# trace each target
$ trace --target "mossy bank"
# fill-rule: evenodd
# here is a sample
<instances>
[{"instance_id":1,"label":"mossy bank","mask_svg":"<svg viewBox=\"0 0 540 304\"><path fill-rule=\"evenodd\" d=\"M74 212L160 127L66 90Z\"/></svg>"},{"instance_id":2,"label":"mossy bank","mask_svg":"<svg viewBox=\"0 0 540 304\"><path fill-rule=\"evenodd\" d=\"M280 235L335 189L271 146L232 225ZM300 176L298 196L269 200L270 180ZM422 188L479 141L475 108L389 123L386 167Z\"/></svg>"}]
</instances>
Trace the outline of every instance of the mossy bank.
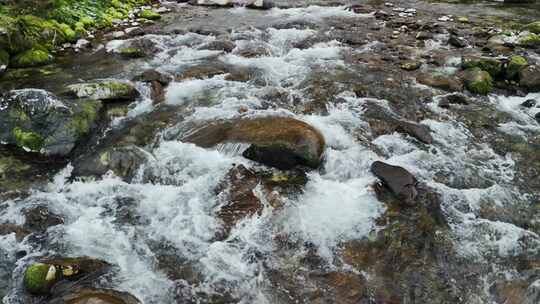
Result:
<instances>
[{"instance_id":1,"label":"mossy bank","mask_svg":"<svg viewBox=\"0 0 540 304\"><path fill-rule=\"evenodd\" d=\"M153 0L49 0L45 1L29 0L21 1L6 1L0 2L0 66L19 68L37 66L49 63L54 59L53 54L55 49L66 43L73 43L95 31L112 27L116 20L127 19L136 7L151 3ZM144 14L139 14L140 19L151 13L151 19L155 20L159 15L152 11L143 10Z\"/></svg>"}]
</instances>

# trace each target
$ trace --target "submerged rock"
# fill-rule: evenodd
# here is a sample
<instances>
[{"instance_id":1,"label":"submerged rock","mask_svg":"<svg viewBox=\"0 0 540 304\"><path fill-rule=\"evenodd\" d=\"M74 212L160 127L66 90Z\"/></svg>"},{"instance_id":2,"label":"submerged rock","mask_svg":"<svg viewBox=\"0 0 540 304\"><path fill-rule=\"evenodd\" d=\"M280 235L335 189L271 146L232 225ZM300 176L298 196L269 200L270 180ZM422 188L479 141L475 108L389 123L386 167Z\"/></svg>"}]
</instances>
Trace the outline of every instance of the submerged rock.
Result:
<instances>
[{"instance_id":1,"label":"submerged rock","mask_svg":"<svg viewBox=\"0 0 540 304\"><path fill-rule=\"evenodd\" d=\"M325 145L325 140L320 132L305 122L289 117L261 117L259 118L242 118L234 120L228 120L213 122L191 132L182 140L194 143L203 147L210 147L222 143L243 143L250 144L249 148L243 152L243 157L271 166L281 169L289 169L299 165L317 168L320 164Z\"/></svg>"},{"instance_id":2,"label":"submerged rock","mask_svg":"<svg viewBox=\"0 0 540 304\"><path fill-rule=\"evenodd\" d=\"M71 293L59 296L52 299L48 304L140 304L141 302L135 297L127 292L123 292L110 289L84 288L80 288L69 292Z\"/></svg>"},{"instance_id":3,"label":"submerged rock","mask_svg":"<svg viewBox=\"0 0 540 304\"><path fill-rule=\"evenodd\" d=\"M36 89L25 89L23 90L14 90L5 95L0 97L0 142L17 146L28 151L39 152L48 156L67 156L72 150L78 141L90 132L97 122L101 103L96 101L85 101L64 103L55 96L47 91Z\"/></svg>"},{"instance_id":4,"label":"submerged rock","mask_svg":"<svg viewBox=\"0 0 540 304\"><path fill-rule=\"evenodd\" d=\"M103 80L103 81L84 83L74 84L67 86L67 93L75 96L78 98L85 98L109 101L131 101L137 98L140 94L134 86L127 82L115 80Z\"/></svg>"},{"instance_id":5,"label":"submerged rock","mask_svg":"<svg viewBox=\"0 0 540 304\"><path fill-rule=\"evenodd\" d=\"M395 195L405 203L409 205L413 205L417 194L416 186L417 182L416 178L404 168L397 166L393 166L376 160L371 166L371 172L381 180L391 191Z\"/></svg>"}]
</instances>

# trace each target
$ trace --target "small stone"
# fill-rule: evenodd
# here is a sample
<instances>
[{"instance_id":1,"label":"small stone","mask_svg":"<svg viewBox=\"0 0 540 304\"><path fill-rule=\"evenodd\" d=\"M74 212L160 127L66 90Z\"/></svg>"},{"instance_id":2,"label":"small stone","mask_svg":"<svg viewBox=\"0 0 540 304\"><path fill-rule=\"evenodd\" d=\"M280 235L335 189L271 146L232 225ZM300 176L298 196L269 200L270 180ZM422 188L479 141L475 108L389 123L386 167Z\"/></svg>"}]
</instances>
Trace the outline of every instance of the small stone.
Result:
<instances>
[{"instance_id":1,"label":"small stone","mask_svg":"<svg viewBox=\"0 0 540 304\"><path fill-rule=\"evenodd\" d=\"M536 104L536 100L532 99L529 99L525 101L520 105L527 108L531 108L535 106Z\"/></svg>"},{"instance_id":2,"label":"small stone","mask_svg":"<svg viewBox=\"0 0 540 304\"><path fill-rule=\"evenodd\" d=\"M417 194L416 186L417 182L416 178L404 168L397 166L390 165L380 161L376 161L371 166L371 172L383 182L390 190L390 191L408 205L413 205Z\"/></svg>"},{"instance_id":3,"label":"small stone","mask_svg":"<svg viewBox=\"0 0 540 304\"><path fill-rule=\"evenodd\" d=\"M408 71L413 71L418 69L422 66L422 62L418 61L408 61L410 62L405 62L400 65L401 69Z\"/></svg>"}]
</instances>

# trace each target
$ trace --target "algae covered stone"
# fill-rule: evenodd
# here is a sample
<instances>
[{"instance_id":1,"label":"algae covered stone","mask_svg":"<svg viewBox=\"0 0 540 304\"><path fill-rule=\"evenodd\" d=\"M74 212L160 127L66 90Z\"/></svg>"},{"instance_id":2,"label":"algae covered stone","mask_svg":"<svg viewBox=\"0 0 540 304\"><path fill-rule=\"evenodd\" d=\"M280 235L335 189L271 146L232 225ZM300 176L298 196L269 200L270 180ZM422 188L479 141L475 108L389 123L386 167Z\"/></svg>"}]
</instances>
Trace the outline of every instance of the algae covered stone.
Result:
<instances>
[{"instance_id":1,"label":"algae covered stone","mask_svg":"<svg viewBox=\"0 0 540 304\"><path fill-rule=\"evenodd\" d=\"M519 38L518 43L520 45L524 47L533 47L540 46L540 35L535 34L533 33L529 33Z\"/></svg>"},{"instance_id":2,"label":"algae covered stone","mask_svg":"<svg viewBox=\"0 0 540 304\"><path fill-rule=\"evenodd\" d=\"M30 49L20 54L15 56L12 61L12 66L20 68L28 67L32 67L44 65L50 63L53 59L52 55L49 54L46 50L40 49Z\"/></svg>"},{"instance_id":3,"label":"algae covered stone","mask_svg":"<svg viewBox=\"0 0 540 304\"><path fill-rule=\"evenodd\" d=\"M75 84L67 86L67 92L79 98L85 98L109 101L112 100L133 100L139 96L140 94L131 83L115 80L105 80L103 81Z\"/></svg>"},{"instance_id":4,"label":"algae covered stone","mask_svg":"<svg viewBox=\"0 0 540 304\"><path fill-rule=\"evenodd\" d=\"M522 57L524 56L512 56L509 61L507 65L506 72L506 78L509 79L513 79L517 77L520 71L528 65L526 58Z\"/></svg>"},{"instance_id":5,"label":"algae covered stone","mask_svg":"<svg viewBox=\"0 0 540 304\"><path fill-rule=\"evenodd\" d=\"M41 263L36 263L31 265L26 269L24 277L24 286L27 291L33 294L46 294L57 279L56 269L54 266Z\"/></svg>"},{"instance_id":6,"label":"algae covered stone","mask_svg":"<svg viewBox=\"0 0 540 304\"><path fill-rule=\"evenodd\" d=\"M494 58L477 56L463 56L462 59L462 67L465 69L475 68L479 68L489 73L492 77L496 77L500 75L502 71L502 62Z\"/></svg>"},{"instance_id":7,"label":"algae covered stone","mask_svg":"<svg viewBox=\"0 0 540 304\"><path fill-rule=\"evenodd\" d=\"M64 103L56 96L44 90L36 89L11 90L0 97L0 142L16 146L30 152L37 152L50 156L67 156L75 146L96 124L101 106L100 101L76 101L68 103Z\"/></svg>"},{"instance_id":8,"label":"algae covered stone","mask_svg":"<svg viewBox=\"0 0 540 304\"><path fill-rule=\"evenodd\" d=\"M161 18L161 15L153 10L148 9L140 12L139 17L142 18L150 20L157 20Z\"/></svg>"},{"instance_id":9,"label":"algae covered stone","mask_svg":"<svg viewBox=\"0 0 540 304\"><path fill-rule=\"evenodd\" d=\"M471 68L466 70L464 74L464 81L467 88L470 92L485 95L492 91L493 87L493 82L492 78L489 73L479 68L475 67L476 68Z\"/></svg>"},{"instance_id":10,"label":"algae covered stone","mask_svg":"<svg viewBox=\"0 0 540 304\"><path fill-rule=\"evenodd\" d=\"M536 22L531 23L525 26L525 30L526 29L531 32L535 34L540 34L540 21L536 21Z\"/></svg>"}]
</instances>

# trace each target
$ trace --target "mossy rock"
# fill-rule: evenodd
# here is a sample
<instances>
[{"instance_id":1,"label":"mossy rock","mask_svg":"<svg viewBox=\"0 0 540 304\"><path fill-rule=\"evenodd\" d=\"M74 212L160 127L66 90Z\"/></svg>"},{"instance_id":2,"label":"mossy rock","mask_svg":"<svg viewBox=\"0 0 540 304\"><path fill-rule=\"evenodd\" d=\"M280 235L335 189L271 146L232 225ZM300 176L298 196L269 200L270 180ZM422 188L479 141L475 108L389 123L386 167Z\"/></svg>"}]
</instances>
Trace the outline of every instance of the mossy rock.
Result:
<instances>
[{"instance_id":1,"label":"mossy rock","mask_svg":"<svg viewBox=\"0 0 540 304\"><path fill-rule=\"evenodd\" d=\"M145 55L143 51L138 48L132 47L125 47L127 48L122 48L119 50L119 54L124 57L127 58L140 58L145 57Z\"/></svg>"},{"instance_id":2,"label":"mossy rock","mask_svg":"<svg viewBox=\"0 0 540 304\"><path fill-rule=\"evenodd\" d=\"M502 72L502 66L503 68L502 62L494 58L475 56L464 56L462 59L462 66L464 69L479 68L489 73L493 77L498 77Z\"/></svg>"},{"instance_id":3,"label":"mossy rock","mask_svg":"<svg viewBox=\"0 0 540 304\"><path fill-rule=\"evenodd\" d=\"M530 33L522 37L518 40L518 44L524 47L535 47L540 46L540 35L534 34L535 33Z\"/></svg>"},{"instance_id":4,"label":"mossy rock","mask_svg":"<svg viewBox=\"0 0 540 304\"><path fill-rule=\"evenodd\" d=\"M471 68L466 70L464 74L464 80L466 87L469 91L473 93L485 95L492 91L493 87L493 81L491 75L487 72L477 67Z\"/></svg>"},{"instance_id":5,"label":"mossy rock","mask_svg":"<svg viewBox=\"0 0 540 304\"><path fill-rule=\"evenodd\" d=\"M76 109L73 116L72 120L68 127L73 129L77 136L79 138L88 134L96 122L98 118L99 111L101 110L102 106L101 102L97 101L82 101Z\"/></svg>"},{"instance_id":6,"label":"mossy rock","mask_svg":"<svg viewBox=\"0 0 540 304\"><path fill-rule=\"evenodd\" d=\"M511 80L516 78L519 74L520 71L528 65L527 59L522 56L516 55L518 56L512 56L509 61L507 65L506 72L506 78Z\"/></svg>"},{"instance_id":7,"label":"mossy rock","mask_svg":"<svg viewBox=\"0 0 540 304\"><path fill-rule=\"evenodd\" d=\"M5 65L5 66L9 66L10 56L8 52L4 50L0 49L0 66Z\"/></svg>"},{"instance_id":8,"label":"mossy rock","mask_svg":"<svg viewBox=\"0 0 540 304\"><path fill-rule=\"evenodd\" d=\"M158 13L152 10L146 9L148 10L144 10L139 13L139 17L142 18L150 20L157 20L161 18L161 15Z\"/></svg>"},{"instance_id":9,"label":"mossy rock","mask_svg":"<svg viewBox=\"0 0 540 304\"><path fill-rule=\"evenodd\" d=\"M67 88L68 93L79 98L88 98L96 100L133 100L139 96L140 94L132 84L125 82L114 80L107 80L98 82L84 83L69 85Z\"/></svg>"},{"instance_id":10,"label":"mossy rock","mask_svg":"<svg viewBox=\"0 0 540 304\"><path fill-rule=\"evenodd\" d=\"M18 147L34 152L39 152L44 144L44 140L42 136L36 132L23 130L19 127L15 127L12 132L15 139Z\"/></svg>"},{"instance_id":11,"label":"mossy rock","mask_svg":"<svg viewBox=\"0 0 540 304\"><path fill-rule=\"evenodd\" d=\"M44 65L50 63L53 59L52 55L49 54L46 50L40 49L30 49L14 57L11 64L12 66L17 68L32 67Z\"/></svg>"},{"instance_id":12,"label":"mossy rock","mask_svg":"<svg viewBox=\"0 0 540 304\"><path fill-rule=\"evenodd\" d=\"M53 266L41 263L36 263L31 265L26 269L24 277L24 286L27 291L33 294L47 294L54 283L57 279L56 274L56 268Z\"/></svg>"},{"instance_id":13,"label":"mossy rock","mask_svg":"<svg viewBox=\"0 0 540 304\"><path fill-rule=\"evenodd\" d=\"M536 22L531 23L525 26L525 29L531 32L532 33L536 34L540 34L540 21L536 21Z\"/></svg>"}]
</instances>

